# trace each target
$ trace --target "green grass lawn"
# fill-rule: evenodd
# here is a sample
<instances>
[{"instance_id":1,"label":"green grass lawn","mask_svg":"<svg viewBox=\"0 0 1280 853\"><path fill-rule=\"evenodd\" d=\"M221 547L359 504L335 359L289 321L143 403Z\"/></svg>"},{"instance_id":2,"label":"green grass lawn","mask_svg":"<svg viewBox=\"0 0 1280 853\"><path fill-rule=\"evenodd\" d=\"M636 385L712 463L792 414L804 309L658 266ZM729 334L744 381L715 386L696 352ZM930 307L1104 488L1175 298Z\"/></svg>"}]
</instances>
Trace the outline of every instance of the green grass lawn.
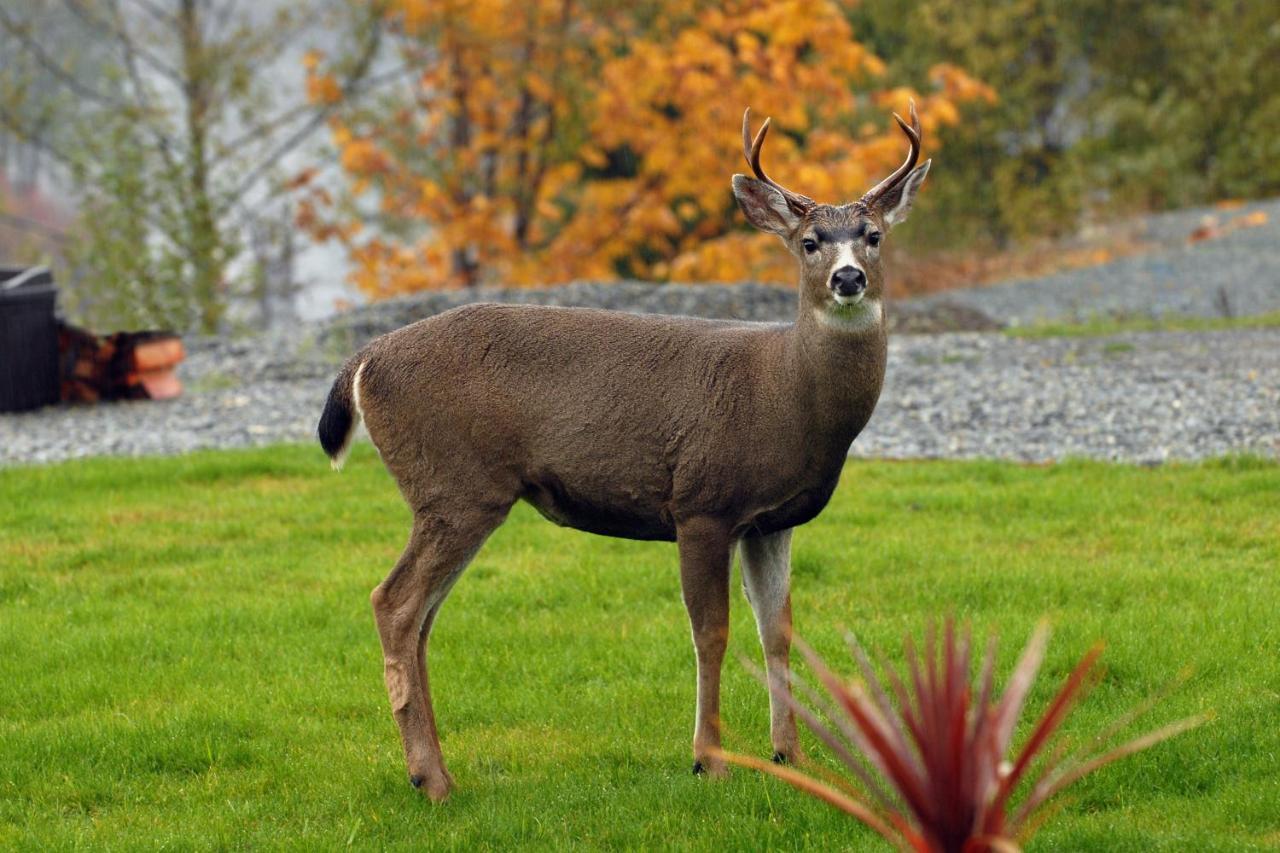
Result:
<instances>
[{"instance_id":1,"label":"green grass lawn","mask_svg":"<svg viewBox=\"0 0 1280 853\"><path fill-rule=\"evenodd\" d=\"M556 529L522 506L482 551L445 606L432 641L432 685L457 792L436 808L409 787L385 694L368 593L394 562L407 534L407 512L371 449L360 445L343 475L334 474L315 447L289 447L148 461L105 460L0 472L0 848L145 847L684 848L881 849L873 835L778 782L738 768L725 783L689 775L695 668L672 545L612 540ZM1147 727L1212 710L1212 723L1098 773L1077 787L1031 846L1040 850L1246 850L1280 846L1280 466L1235 459L1197 466L1148 469L1081 463L1036 468L992 463L851 463L830 508L796 536L794 592L797 630L847 671L839 629L852 626L867 645L900 662L900 637L949 612L1003 637L1002 674L1042 615L1056 626L1046 667L1028 710L1037 714L1070 667L1094 640L1106 640L1107 676L1063 729L1068 739L1081 739L1191 667L1192 677L1140 725ZM766 694L731 654L725 677L726 746L768 756ZM758 656L750 614L735 582L731 649Z\"/></svg>"}]
</instances>

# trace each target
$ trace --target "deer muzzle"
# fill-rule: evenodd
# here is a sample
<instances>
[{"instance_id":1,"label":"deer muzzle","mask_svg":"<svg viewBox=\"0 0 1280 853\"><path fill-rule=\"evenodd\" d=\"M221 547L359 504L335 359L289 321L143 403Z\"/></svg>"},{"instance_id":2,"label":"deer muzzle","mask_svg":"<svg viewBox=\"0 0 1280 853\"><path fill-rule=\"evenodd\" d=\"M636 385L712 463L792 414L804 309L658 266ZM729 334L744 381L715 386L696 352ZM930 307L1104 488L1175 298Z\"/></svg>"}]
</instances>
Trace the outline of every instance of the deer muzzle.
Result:
<instances>
[{"instance_id":1,"label":"deer muzzle","mask_svg":"<svg viewBox=\"0 0 1280 853\"><path fill-rule=\"evenodd\" d=\"M833 272L829 285L838 303L845 304L860 299L866 290L867 280L864 271L851 265L847 265L839 268Z\"/></svg>"}]
</instances>

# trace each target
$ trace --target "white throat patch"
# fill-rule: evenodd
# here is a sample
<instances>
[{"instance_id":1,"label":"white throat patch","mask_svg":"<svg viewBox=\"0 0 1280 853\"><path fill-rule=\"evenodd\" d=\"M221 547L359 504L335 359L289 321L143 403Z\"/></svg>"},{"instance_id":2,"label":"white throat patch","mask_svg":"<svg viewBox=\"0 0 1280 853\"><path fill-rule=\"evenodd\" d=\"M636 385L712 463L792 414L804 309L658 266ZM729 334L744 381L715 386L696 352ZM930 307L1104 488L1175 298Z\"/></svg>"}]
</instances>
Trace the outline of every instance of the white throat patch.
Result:
<instances>
[{"instance_id":1,"label":"white throat patch","mask_svg":"<svg viewBox=\"0 0 1280 853\"><path fill-rule=\"evenodd\" d=\"M814 308L814 315L820 324L838 331L850 333L862 332L875 328L881 323L883 316L882 304L879 300L862 298L848 304L831 304Z\"/></svg>"}]
</instances>

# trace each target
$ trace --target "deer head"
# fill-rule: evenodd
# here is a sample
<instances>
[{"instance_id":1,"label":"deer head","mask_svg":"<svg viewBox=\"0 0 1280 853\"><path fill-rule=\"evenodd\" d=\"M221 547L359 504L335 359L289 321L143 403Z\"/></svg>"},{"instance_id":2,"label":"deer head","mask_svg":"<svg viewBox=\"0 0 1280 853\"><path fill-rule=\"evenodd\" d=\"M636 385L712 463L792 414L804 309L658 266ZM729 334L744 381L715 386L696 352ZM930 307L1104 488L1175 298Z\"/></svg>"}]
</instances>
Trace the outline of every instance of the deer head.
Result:
<instances>
[{"instance_id":1,"label":"deer head","mask_svg":"<svg viewBox=\"0 0 1280 853\"><path fill-rule=\"evenodd\" d=\"M905 219L932 161L916 166L920 152L921 130L914 102L910 103L910 125L895 113L894 117L910 142L909 154L900 167L856 201L838 206L817 203L809 197L787 190L767 176L760 163L760 153L771 122L767 118L753 138L750 132L750 109L743 114L743 151L755 177L738 174L731 180L735 195L747 219L761 230L779 235L801 264L801 304L817 309L819 317L846 321L844 325L859 318L879 318L883 284L880 249L887 230Z\"/></svg>"}]
</instances>

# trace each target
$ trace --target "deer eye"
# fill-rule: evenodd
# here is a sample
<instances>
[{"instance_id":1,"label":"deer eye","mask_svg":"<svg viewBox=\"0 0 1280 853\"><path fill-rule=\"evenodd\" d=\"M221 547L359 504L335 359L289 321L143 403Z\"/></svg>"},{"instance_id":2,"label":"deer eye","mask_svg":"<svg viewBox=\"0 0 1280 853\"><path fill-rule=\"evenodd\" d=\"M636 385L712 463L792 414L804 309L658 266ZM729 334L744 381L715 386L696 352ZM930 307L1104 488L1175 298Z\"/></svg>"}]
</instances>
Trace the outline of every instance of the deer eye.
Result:
<instances>
[{"instance_id":1,"label":"deer eye","mask_svg":"<svg viewBox=\"0 0 1280 853\"><path fill-rule=\"evenodd\" d=\"M879 232L873 232L868 235L867 240L870 247L877 247L880 243L883 235Z\"/></svg>"},{"instance_id":2,"label":"deer eye","mask_svg":"<svg viewBox=\"0 0 1280 853\"><path fill-rule=\"evenodd\" d=\"M802 242L802 245L806 253L812 253L816 251L818 247L817 241L806 237Z\"/></svg>"}]
</instances>

